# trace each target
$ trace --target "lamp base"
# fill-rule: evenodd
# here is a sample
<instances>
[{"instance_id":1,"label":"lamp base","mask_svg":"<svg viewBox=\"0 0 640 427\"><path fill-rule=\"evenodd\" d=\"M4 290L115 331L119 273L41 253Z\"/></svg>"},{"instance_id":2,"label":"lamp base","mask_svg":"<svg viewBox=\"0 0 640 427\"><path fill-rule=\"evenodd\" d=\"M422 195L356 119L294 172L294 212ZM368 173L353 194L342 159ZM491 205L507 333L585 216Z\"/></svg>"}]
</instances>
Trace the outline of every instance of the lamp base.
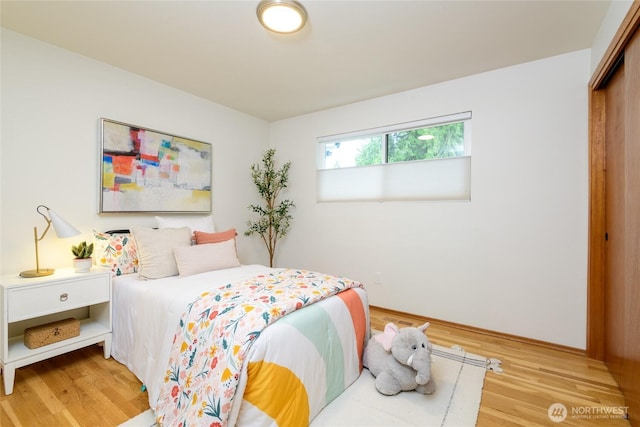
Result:
<instances>
[{"instance_id":1,"label":"lamp base","mask_svg":"<svg viewBox=\"0 0 640 427\"><path fill-rule=\"evenodd\" d=\"M39 269L37 270L32 270L24 271L20 273L20 276L24 278L29 278L46 276L51 275L54 273L55 269Z\"/></svg>"}]
</instances>

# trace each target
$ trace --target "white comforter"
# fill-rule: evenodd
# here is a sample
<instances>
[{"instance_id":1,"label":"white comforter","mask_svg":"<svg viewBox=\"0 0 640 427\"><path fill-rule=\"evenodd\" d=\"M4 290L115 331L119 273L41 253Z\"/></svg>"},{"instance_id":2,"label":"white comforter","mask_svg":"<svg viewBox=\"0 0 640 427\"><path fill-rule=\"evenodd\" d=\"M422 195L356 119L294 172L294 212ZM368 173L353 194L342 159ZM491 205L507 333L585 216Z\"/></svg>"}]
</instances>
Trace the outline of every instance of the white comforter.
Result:
<instances>
[{"instance_id":1,"label":"white comforter","mask_svg":"<svg viewBox=\"0 0 640 427\"><path fill-rule=\"evenodd\" d=\"M362 288L353 288L338 296L330 297L288 315L266 328L252 347L243 368L237 393L243 398L234 399L228 425L295 425L306 426L325 406L358 378L361 368L362 349L369 336L368 305L366 291ZM233 284L278 270L259 265L249 265L180 278L176 276L154 280L140 280L137 275L118 276L113 282L113 325L112 356L125 365L147 386L150 408L156 407L167 370L172 343L181 317L186 307L204 292L229 284ZM288 378L288 390L271 390L284 377ZM307 397L292 406L288 396L298 394ZM260 366L282 366L282 370L258 370ZM252 371L247 373L247 365L253 366ZM261 388L267 383L267 391Z\"/></svg>"},{"instance_id":2,"label":"white comforter","mask_svg":"<svg viewBox=\"0 0 640 427\"><path fill-rule=\"evenodd\" d=\"M179 321L187 305L203 292L217 286L247 279L271 271L268 267L257 265L247 265L240 267L216 271L185 277L174 276L155 280L141 280L135 274L119 276L113 280L113 322L112 355L115 359L128 367L143 383L147 388L150 406L155 406L166 368L172 341Z\"/></svg>"}]
</instances>

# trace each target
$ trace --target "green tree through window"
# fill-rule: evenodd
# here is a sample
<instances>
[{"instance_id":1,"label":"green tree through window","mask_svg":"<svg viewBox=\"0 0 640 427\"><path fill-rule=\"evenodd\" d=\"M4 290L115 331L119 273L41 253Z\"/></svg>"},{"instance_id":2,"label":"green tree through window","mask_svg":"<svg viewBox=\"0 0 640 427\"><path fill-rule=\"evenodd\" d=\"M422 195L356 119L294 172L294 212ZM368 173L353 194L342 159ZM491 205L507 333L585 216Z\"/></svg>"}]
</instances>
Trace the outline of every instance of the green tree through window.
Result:
<instances>
[{"instance_id":1,"label":"green tree through window","mask_svg":"<svg viewBox=\"0 0 640 427\"><path fill-rule=\"evenodd\" d=\"M408 161L456 157L464 156L464 122L457 122L442 125L409 130L405 130L386 134L387 146L384 151L384 135L373 136L368 143L362 146L356 156L356 165L361 166ZM386 162L382 155L386 150L387 156Z\"/></svg>"},{"instance_id":2,"label":"green tree through window","mask_svg":"<svg viewBox=\"0 0 640 427\"><path fill-rule=\"evenodd\" d=\"M383 136L381 135L370 137L370 142L361 147L359 151L356 156L356 166L360 166L373 165L380 164L384 162L382 149L383 145Z\"/></svg>"}]
</instances>

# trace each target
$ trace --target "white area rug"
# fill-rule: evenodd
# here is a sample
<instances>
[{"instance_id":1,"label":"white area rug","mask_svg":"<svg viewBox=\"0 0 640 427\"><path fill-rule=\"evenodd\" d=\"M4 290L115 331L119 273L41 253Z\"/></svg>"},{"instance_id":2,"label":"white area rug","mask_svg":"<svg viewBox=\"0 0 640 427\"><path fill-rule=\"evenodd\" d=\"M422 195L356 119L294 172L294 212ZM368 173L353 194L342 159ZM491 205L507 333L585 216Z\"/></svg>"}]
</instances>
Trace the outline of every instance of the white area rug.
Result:
<instances>
[{"instance_id":1,"label":"white area rug","mask_svg":"<svg viewBox=\"0 0 640 427\"><path fill-rule=\"evenodd\" d=\"M432 395L427 396L414 392L403 392L395 396L384 396L375 390L374 377L365 369L356 382L322 411L311 423L311 427L404 426L441 426L464 427L476 425L486 370L501 372L500 361L469 353L457 348L451 349L434 345L432 369L432 374L436 382L436 392ZM152 411L149 410L123 424L120 427L150 427L156 425Z\"/></svg>"}]
</instances>

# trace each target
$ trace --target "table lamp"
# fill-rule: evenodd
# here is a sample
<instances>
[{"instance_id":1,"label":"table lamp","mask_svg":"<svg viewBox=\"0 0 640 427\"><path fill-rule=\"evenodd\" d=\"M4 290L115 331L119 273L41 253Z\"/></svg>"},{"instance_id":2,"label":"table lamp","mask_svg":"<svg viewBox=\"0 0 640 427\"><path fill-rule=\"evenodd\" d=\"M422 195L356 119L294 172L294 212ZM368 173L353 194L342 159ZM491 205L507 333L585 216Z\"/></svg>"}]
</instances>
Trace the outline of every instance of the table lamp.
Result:
<instances>
[{"instance_id":1,"label":"table lamp","mask_svg":"<svg viewBox=\"0 0 640 427\"><path fill-rule=\"evenodd\" d=\"M46 276L53 274L55 270L46 268L40 268L39 263L38 242L43 239L52 224L57 236L60 238L65 238L75 236L80 234L80 231L78 230L56 214L56 213L44 205L39 205L36 209L38 213L44 217L47 223L47 226L40 237L38 237L37 227L34 227L34 240L35 244L36 266L36 270L29 270L21 272L19 276L27 278ZM46 214L40 211L41 207L47 210Z\"/></svg>"}]
</instances>

